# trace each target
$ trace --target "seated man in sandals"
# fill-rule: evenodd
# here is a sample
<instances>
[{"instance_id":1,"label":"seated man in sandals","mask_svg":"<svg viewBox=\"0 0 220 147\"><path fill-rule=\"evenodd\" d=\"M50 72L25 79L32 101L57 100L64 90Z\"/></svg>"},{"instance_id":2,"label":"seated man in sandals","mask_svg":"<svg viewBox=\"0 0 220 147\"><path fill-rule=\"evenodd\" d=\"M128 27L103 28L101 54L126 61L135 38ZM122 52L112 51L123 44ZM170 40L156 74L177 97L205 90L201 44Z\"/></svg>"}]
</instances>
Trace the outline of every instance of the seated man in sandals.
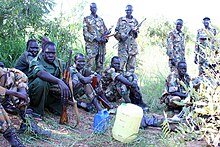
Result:
<instances>
[{"instance_id":1,"label":"seated man in sandals","mask_svg":"<svg viewBox=\"0 0 220 147\"><path fill-rule=\"evenodd\" d=\"M104 94L100 85L97 85L96 88L91 84L94 76L98 77L99 80L101 78L92 71L86 68L85 67L85 58L83 54L79 53L75 55L74 60L75 65L71 67L71 72L74 94L74 95L78 102L78 106L83 108L87 111L91 111L92 109L92 105L93 103L97 111L103 110L98 100L98 97L101 97L106 102L109 104L108 100L104 97ZM81 99L78 99L84 94L89 98L89 102L87 103L85 103L85 101Z\"/></svg>"}]
</instances>

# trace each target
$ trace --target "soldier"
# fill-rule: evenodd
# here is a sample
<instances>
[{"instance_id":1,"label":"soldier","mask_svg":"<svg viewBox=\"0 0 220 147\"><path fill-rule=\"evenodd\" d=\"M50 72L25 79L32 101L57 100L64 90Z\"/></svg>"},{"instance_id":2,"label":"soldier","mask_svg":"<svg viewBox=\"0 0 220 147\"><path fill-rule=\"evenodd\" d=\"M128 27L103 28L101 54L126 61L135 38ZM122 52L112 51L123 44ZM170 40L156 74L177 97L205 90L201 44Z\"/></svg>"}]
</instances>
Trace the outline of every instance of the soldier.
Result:
<instances>
[{"instance_id":1,"label":"soldier","mask_svg":"<svg viewBox=\"0 0 220 147\"><path fill-rule=\"evenodd\" d=\"M85 68L85 58L83 54L78 53L78 54L75 55L74 59L75 67L74 65L71 69L71 73L74 93L75 98L79 98L78 99L84 94L89 98L91 103L95 105L97 111L103 110L99 103L97 99L97 97L100 95L102 98L104 93L101 88L102 87L94 89L91 84L94 76L98 76L95 73ZM90 111L89 104L90 103L85 103L78 101L78 106L82 107L88 111ZM106 98L104 96L105 101L108 102Z\"/></svg>"},{"instance_id":2,"label":"soldier","mask_svg":"<svg viewBox=\"0 0 220 147\"><path fill-rule=\"evenodd\" d=\"M105 62L106 46L107 41L108 41L105 36L108 31L102 18L100 17L96 14L97 10L97 7L95 3L91 3L90 5L90 9L91 13L90 15L84 18L83 23L83 34L85 42L85 46L87 55L87 65L90 70L92 70L92 66L94 65L96 66L94 70L95 71L100 74L102 72L104 63Z\"/></svg>"},{"instance_id":3,"label":"soldier","mask_svg":"<svg viewBox=\"0 0 220 147\"><path fill-rule=\"evenodd\" d=\"M183 108L181 107L180 107L173 102L176 101L180 101L185 99L188 95L187 91L181 83L182 82L184 83L186 87L189 87L190 85L190 77L187 73L187 66L185 61L179 61L177 65L177 69L174 70L167 78L165 85L165 89L162 96L160 100L162 102L160 103L165 103L168 107L169 109L180 110Z\"/></svg>"},{"instance_id":4,"label":"soldier","mask_svg":"<svg viewBox=\"0 0 220 147\"><path fill-rule=\"evenodd\" d=\"M19 146L24 146L21 142L20 140L15 133L15 129L12 126L11 121L10 121L7 113L6 112L14 114L19 114L22 120L22 121L19 132L22 133L27 129L27 125L30 125L31 131L39 135L50 136L51 133L48 131L44 131L35 124L33 122L31 119L31 113L30 109L27 109L30 99L28 98L27 91L28 87L27 84L28 80L26 75L20 71L16 69L12 68L8 68L0 67L0 93L1 101L0 108L1 114L0 121L1 123L0 130L3 135L9 142L12 146L21 147ZM27 120L31 120L31 124L27 123L30 122Z\"/></svg>"},{"instance_id":5,"label":"soldier","mask_svg":"<svg viewBox=\"0 0 220 147\"><path fill-rule=\"evenodd\" d=\"M35 112L41 115L44 115L44 110L45 106L47 108L55 114L59 115L61 112L61 101L60 103L61 98L68 99L71 95L70 91L68 87L63 81L61 78L64 65L59 59L56 59L56 45L52 42L47 42L44 47L41 54L31 62L31 63L28 74L29 82L29 90L30 102L31 106ZM61 95L53 95L55 94L49 92L49 90L54 87L57 87L60 91Z\"/></svg>"},{"instance_id":6,"label":"soldier","mask_svg":"<svg viewBox=\"0 0 220 147\"><path fill-rule=\"evenodd\" d=\"M196 42L197 42L195 46L195 57L194 62L195 64L199 64L199 77L202 74L204 74L204 69L207 68L209 67L207 66L212 66L209 62L210 55L211 57L211 52L215 51L214 50L214 41L212 37L210 37L216 35L216 31L215 29L210 27L209 25L211 22L210 23L210 18L206 17L203 20L204 28L197 30L197 35ZM217 55L217 52L216 53Z\"/></svg>"},{"instance_id":7,"label":"soldier","mask_svg":"<svg viewBox=\"0 0 220 147\"><path fill-rule=\"evenodd\" d=\"M172 31L168 34L167 43L168 47L167 50L167 54L169 58L169 65L171 72L175 70L178 62L183 61L185 61L185 53L184 38L184 34L181 30L183 25L183 20L181 19L177 19L176 24L176 29Z\"/></svg>"},{"instance_id":8,"label":"soldier","mask_svg":"<svg viewBox=\"0 0 220 147\"><path fill-rule=\"evenodd\" d=\"M33 39L29 39L31 40L28 40L26 48L26 50L17 60L15 64L15 68L20 70L26 74L27 75L30 63L33 59L35 57L36 57L39 51L39 48L37 40Z\"/></svg>"},{"instance_id":9,"label":"soldier","mask_svg":"<svg viewBox=\"0 0 220 147\"><path fill-rule=\"evenodd\" d=\"M121 70L124 70L125 67L128 72L131 68L134 69L136 68L136 56L138 53L138 46L136 40L136 39L138 36L138 31L136 28L136 27L138 24L138 22L132 15L133 8L132 5L127 5L125 10L126 12L126 16L124 17L120 17L118 20L117 25L115 29L115 38L119 41L118 46L118 56L119 56L121 60L120 67Z\"/></svg>"},{"instance_id":10,"label":"soldier","mask_svg":"<svg viewBox=\"0 0 220 147\"><path fill-rule=\"evenodd\" d=\"M132 72L127 71L126 73L120 72L120 59L118 56L114 56L111 61L111 65L105 70L102 77L102 81L103 89L107 98L110 102L116 101L122 98L123 98L126 103L132 103L137 105L143 108L143 110L148 111L149 108L146 105L143 101L142 98L139 88L137 84L137 76Z\"/></svg>"}]
</instances>

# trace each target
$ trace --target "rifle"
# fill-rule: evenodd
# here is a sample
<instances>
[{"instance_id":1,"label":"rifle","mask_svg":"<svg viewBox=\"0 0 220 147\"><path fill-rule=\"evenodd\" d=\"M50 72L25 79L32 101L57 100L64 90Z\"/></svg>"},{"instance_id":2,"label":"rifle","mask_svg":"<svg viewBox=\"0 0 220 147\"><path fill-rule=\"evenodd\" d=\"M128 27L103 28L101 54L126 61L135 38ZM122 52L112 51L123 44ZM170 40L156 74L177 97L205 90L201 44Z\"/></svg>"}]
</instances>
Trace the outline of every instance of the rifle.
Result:
<instances>
[{"instance_id":1,"label":"rifle","mask_svg":"<svg viewBox=\"0 0 220 147\"><path fill-rule=\"evenodd\" d=\"M135 28L135 29L130 28L130 29L127 33L128 36L134 36L134 33L132 31L138 32L139 30L139 29L143 23L146 19L145 17ZM137 38L136 36L135 38Z\"/></svg>"},{"instance_id":2,"label":"rifle","mask_svg":"<svg viewBox=\"0 0 220 147\"><path fill-rule=\"evenodd\" d=\"M111 107L111 105L104 99L100 96L99 95L98 93L97 97L98 99L102 104L105 108L110 109ZM98 84L98 80L96 75L94 76L93 76L92 80L92 84L91 84L94 89L96 89ZM103 95L104 97L104 94Z\"/></svg>"},{"instance_id":3,"label":"rifle","mask_svg":"<svg viewBox=\"0 0 220 147\"><path fill-rule=\"evenodd\" d=\"M71 93L72 98L74 103L74 109L76 114L77 120L77 122L76 127L79 123L79 116L78 112L77 103L75 99L74 99L72 86L72 82L70 73L70 69L72 57L72 51L70 48L69 58L67 64L66 62L66 67L64 71L63 78L64 82L69 86ZM63 98L62 102L63 100L62 105L62 112L60 118L60 124L64 124L68 123L67 107L68 101L69 100L64 100Z\"/></svg>"},{"instance_id":4,"label":"rifle","mask_svg":"<svg viewBox=\"0 0 220 147\"><path fill-rule=\"evenodd\" d=\"M105 38L106 39L114 35L115 34L110 35L111 31L113 27L113 24L109 29L105 31L103 35L102 34L101 38Z\"/></svg>"}]
</instances>

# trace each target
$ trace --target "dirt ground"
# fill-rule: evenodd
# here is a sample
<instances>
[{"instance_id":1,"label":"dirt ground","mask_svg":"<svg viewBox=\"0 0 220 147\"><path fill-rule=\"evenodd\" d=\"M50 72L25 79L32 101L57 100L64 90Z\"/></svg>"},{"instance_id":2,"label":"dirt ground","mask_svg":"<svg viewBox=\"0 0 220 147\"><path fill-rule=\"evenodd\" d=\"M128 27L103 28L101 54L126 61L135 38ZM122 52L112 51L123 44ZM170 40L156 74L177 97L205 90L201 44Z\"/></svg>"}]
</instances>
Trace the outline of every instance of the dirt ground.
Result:
<instances>
[{"instance_id":1,"label":"dirt ground","mask_svg":"<svg viewBox=\"0 0 220 147\"><path fill-rule=\"evenodd\" d=\"M113 138L111 130L115 119L115 115L111 115L111 120L110 125L108 129L105 133L100 135L93 133L93 120L95 113L87 112L79 108L80 120L80 124L74 128L73 127L76 123L74 109L69 106L68 109L69 121L68 125L59 125L59 116L56 116L48 112L43 119L35 118L35 122L40 126L45 129L52 131L52 136L49 138L45 138L31 134L27 132L24 134L19 134L19 136L22 140L25 145L29 147L36 146L43 146L48 147L61 146L66 147L73 146L79 147L102 146L122 147L127 146L160 146L161 140L160 142L159 134L161 134L161 128L149 127L145 129L140 129L138 136L133 142L128 144L124 144L118 141ZM16 116L9 115L12 121L15 128L18 129L20 124L20 119ZM201 146L205 146L205 143L200 141L195 141L187 144L186 146L193 147ZM9 146L8 142L1 136L0 138L1 146Z\"/></svg>"}]
</instances>

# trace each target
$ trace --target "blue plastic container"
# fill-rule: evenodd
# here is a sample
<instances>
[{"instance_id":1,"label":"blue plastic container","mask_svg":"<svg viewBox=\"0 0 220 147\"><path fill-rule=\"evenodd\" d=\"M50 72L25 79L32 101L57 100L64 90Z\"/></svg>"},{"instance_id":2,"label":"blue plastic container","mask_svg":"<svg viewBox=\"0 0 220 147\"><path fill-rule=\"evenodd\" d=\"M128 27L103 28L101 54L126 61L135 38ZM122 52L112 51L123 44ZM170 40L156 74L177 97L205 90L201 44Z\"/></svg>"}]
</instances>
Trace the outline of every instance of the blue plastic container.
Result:
<instances>
[{"instance_id":1,"label":"blue plastic container","mask_svg":"<svg viewBox=\"0 0 220 147\"><path fill-rule=\"evenodd\" d=\"M94 122L93 126L94 130L94 133L104 133L107 129L109 125L110 120L110 116L107 110L108 109L104 109L100 111L98 111L98 112L94 117Z\"/></svg>"}]
</instances>

